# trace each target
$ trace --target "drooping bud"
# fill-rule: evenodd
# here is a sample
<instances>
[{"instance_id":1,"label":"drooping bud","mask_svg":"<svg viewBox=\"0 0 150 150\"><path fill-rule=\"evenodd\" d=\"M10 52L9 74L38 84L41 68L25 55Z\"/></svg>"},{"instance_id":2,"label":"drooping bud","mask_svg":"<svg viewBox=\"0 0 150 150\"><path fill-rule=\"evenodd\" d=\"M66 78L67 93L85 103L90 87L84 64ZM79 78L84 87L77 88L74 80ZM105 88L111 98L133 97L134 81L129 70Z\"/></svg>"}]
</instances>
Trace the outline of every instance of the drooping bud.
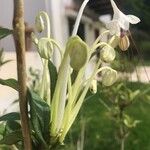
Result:
<instances>
[{"instance_id":1,"label":"drooping bud","mask_svg":"<svg viewBox=\"0 0 150 150\"><path fill-rule=\"evenodd\" d=\"M93 94L97 93L97 80L95 79L93 80L92 80L90 88L90 90Z\"/></svg>"},{"instance_id":2,"label":"drooping bud","mask_svg":"<svg viewBox=\"0 0 150 150\"><path fill-rule=\"evenodd\" d=\"M76 36L75 37L71 37L67 43L67 45L66 49L69 53L70 59L70 65L73 69L77 71L81 69L85 64L87 60L88 56L88 48L87 44L83 41L82 40L80 37Z\"/></svg>"},{"instance_id":3,"label":"drooping bud","mask_svg":"<svg viewBox=\"0 0 150 150\"><path fill-rule=\"evenodd\" d=\"M117 79L117 71L114 70L110 68L111 69L107 69L103 71L102 76L102 84L106 86L110 86L115 83L115 82Z\"/></svg>"},{"instance_id":4,"label":"drooping bud","mask_svg":"<svg viewBox=\"0 0 150 150\"><path fill-rule=\"evenodd\" d=\"M35 45L36 44L37 45L38 44L38 40L33 32L31 34L31 38Z\"/></svg>"},{"instance_id":5,"label":"drooping bud","mask_svg":"<svg viewBox=\"0 0 150 150\"><path fill-rule=\"evenodd\" d=\"M42 58L46 59L50 59L53 53L53 50L51 42L49 38L41 38L38 43L38 51L41 57Z\"/></svg>"},{"instance_id":6,"label":"drooping bud","mask_svg":"<svg viewBox=\"0 0 150 150\"><path fill-rule=\"evenodd\" d=\"M108 43L111 47L116 48L119 43L120 39L120 37L118 36L113 36Z\"/></svg>"},{"instance_id":7,"label":"drooping bud","mask_svg":"<svg viewBox=\"0 0 150 150\"><path fill-rule=\"evenodd\" d=\"M110 46L107 45L103 47L100 52L100 56L101 60L107 63L108 63L112 62L115 58L116 54L114 48Z\"/></svg>"},{"instance_id":8,"label":"drooping bud","mask_svg":"<svg viewBox=\"0 0 150 150\"><path fill-rule=\"evenodd\" d=\"M129 39L127 35L124 36L120 38L119 46L122 51L125 51L129 48L130 44Z\"/></svg>"},{"instance_id":9,"label":"drooping bud","mask_svg":"<svg viewBox=\"0 0 150 150\"><path fill-rule=\"evenodd\" d=\"M36 17L35 22L35 26L37 31L40 33L44 30L44 21L41 15L39 13Z\"/></svg>"}]
</instances>

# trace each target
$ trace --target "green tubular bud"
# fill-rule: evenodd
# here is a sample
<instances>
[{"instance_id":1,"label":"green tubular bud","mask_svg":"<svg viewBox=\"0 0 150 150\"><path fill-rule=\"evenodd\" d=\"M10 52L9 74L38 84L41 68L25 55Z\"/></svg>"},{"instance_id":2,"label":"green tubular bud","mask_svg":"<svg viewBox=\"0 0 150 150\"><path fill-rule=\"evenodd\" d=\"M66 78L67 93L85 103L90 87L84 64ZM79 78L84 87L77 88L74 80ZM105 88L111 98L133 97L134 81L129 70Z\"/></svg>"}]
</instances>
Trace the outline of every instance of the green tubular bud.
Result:
<instances>
[{"instance_id":1,"label":"green tubular bud","mask_svg":"<svg viewBox=\"0 0 150 150\"><path fill-rule=\"evenodd\" d=\"M112 62L115 58L116 54L114 48L110 46L107 45L103 47L100 52L100 56L101 60L107 63L108 63Z\"/></svg>"},{"instance_id":2,"label":"green tubular bud","mask_svg":"<svg viewBox=\"0 0 150 150\"><path fill-rule=\"evenodd\" d=\"M112 47L114 48L118 46L120 39L121 38L117 36L113 36L110 40L108 44Z\"/></svg>"},{"instance_id":3,"label":"green tubular bud","mask_svg":"<svg viewBox=\"0 0 150 150\"><path fill-rule=\"evenodd\" d=\"M90 91L94 94L98 93L97 92L97 80L95 79L93 80L92 80L90 88Z\"/></svg>"},{"instance_id":4,"label":"green tubular bud","mask_svg":"<svg viewBox=\"0 0 150 150\"><path fill-rule=\"evenodd\" d=\"M36 16L35 23L36 30L40 33L41 32L44 30L44 21L40 14Z\"/></svg>"},{"instance_id":5,"label":"green tubular bud","mask_svg":"<svg viewBox=\"0 0 150 150\"><path fill-rule=\"evenodd\" d=\"M38 51L41 57L42 58L46 59L50 59L53 53L52 45L50 39L48 38L41 38L38 43Z\"/></svg>"},{"instance_id":6,"label":"green tubular bud","mask_svg":"<svg viewBox=\"0 0 150 150\"><path fill-rule=\"evenodd\" d=\"M86 43L82 41L80 37L76 36L75 37L71 37L68 42L67 44L67 48L65 49L69 52L70 60L70 65L73 69L77 71L81 69L85 64L87 60L88 56L88 47Z\"/></svg>"},{"instance_id":7,"label":"green tubular bud","mask_svg":"<svg viewBox=\"0 0 150 150\"><path fill-rule=\"evenodd\" d=\"M31 34L31 38L35 45L36 44L37 45L38 44L38 40L33 32Z\"/></svg>"},{"instance_id":8,"label":"green tubular bud","mask_svg":"<svg viewBox=\"0 0 150 150\"><path fill-rule=\"evenodd\" d=\"M114 70L110 68L110 69L103 70L105 71L102 73L102 84L106 86L110 86L115 83L115 82L117 79L117 71Z\"/></svg>"}]
</instances>

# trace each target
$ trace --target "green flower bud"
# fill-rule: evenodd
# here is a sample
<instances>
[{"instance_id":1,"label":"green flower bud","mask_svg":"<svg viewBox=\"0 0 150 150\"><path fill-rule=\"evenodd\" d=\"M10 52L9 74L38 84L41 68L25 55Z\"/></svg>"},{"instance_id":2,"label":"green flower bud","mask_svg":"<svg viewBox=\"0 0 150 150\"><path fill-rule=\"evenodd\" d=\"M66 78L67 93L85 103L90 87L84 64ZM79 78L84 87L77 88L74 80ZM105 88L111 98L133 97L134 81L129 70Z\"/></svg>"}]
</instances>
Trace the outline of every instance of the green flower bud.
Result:
<instances>
[{"instance_id":1,"label":"green flower bud","mask_svg":"<svg viewBox=\"0 0 150 150\"><path fill-rule=\"evenodd\" d=\"M101 60L107 63L108 63L112 62L115 58L116 54L114 48L113 48L110 46L107 45L103 47L100 52L100 56Z\"/></svg>"},{"instance_id":2,"label":"green flower bud","mask_svg":"<svg viewBox=\"0 0 150 150\"><path fill-rule=\"evenodd\" d=\"M103 70L105 71L102 73L102 84L106 86L110 86L115 83L115 82L117 79L117 71L114 70L110 68L110 69Z\"/></svg>"},{"instance_id":3,"label":"green flower bud","mask_svg":"<svg viewBox=\"0 0 150 150\"><path fill-rule=\"evenodd\" d=\"M119 44L120 37L116 36L113 36L110 40L108 44L112 47L114 48L118 46L117 45Z\"/></svg>"},{"instance_id":4,"label":"green flower bud","mask_svg":"<svg viewBox=\"0 0 150 150\"><path fill-rule=\"evenodd\" d=\"M88 47L86 43L82 41L80 37L76 36L75 37L71 37L68 42L67 44L67 48L65 49L69 52L70 60L70 65L73 69L77 71L81 69L85 64L87 60L88 56Z\"/></svg>"},{"instance_id":5,"label":"green flower bud","mask_svg":"<svg viewBox=\"0 0 150 150\"><path fill-rule=\"evenodd\" d=\"M38 40L33 32L31 34L31 38L35 45L36 44L37 45L38 44Z\"/></svg>"},{"instance_id":6,"label":"green flower bud","mask_svg":"<svg viewBox=\"0 0 150 150\"><path fill-rule=\"evenodd\" d=\"M95 79L93 80L92 80L90 88L90 90L93 94L97 93L97 80Z\"/></svg>"},{"instance_id":7,"label":"green flower bud","mask_svg":"<svg viewBox=\"0 0 150 150\"><path fill-rule=\"evenodd\" d=\"M53 51L51 42L49 38L41 38L38 43L38 51L41 57L42 58L46 59L50 59L52 55Z\"/></svg>"},{"instance_id":8,"label":"green flower bud","mask_svg":"<svg viewBox=\"0 0 150 150\"><path fill-rule=\"evenodd\" d=\"M44 21L40 14L36 16L35 23L36 30L40 33L41 32L44 30Z\"/></svg>"}]
</instances>

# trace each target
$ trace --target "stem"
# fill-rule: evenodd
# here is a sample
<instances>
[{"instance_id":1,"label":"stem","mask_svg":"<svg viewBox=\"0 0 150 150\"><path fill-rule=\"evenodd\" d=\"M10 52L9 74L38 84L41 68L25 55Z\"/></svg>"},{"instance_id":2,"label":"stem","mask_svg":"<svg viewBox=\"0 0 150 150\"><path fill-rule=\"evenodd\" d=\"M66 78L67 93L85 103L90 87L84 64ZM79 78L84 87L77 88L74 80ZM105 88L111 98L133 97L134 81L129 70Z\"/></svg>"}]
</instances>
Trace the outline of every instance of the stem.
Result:
<instances>
[{"instance_id":1,"label":"stem","mask_svg":"<svg viewBox=\"0 0 150 150\"><path fill-rule=\"evenodd\" d=\"M19 97L20 115L21 119L22 131L24 142L24 150L30 150L32 149L31 142L30 132L28 115L28 111L26 93L27 93L26 80L26 73L25 54L25 40L24 17L23 19L24 13L24 5L23 0L14 0L14 16L13 20L14 36L16 50L17 60L17 72L18 76L19 92Z\"/></svg>"},{"instance_id":2,"label":"stem","mask_svg":"<svg viewBox=\"0 0 150 150\"><path fill-rule=\"evenodd\" d=\"M125 140L123 137L121 140L121 149L119 150L124 150L124 146Z\"/></svg>"},{"instance_id":3,"label":"stem","mask_svg":"<svg viewBox=\"0 0 150 150\"><path fill-rule=\"evenodd\" d=\"M89 1L90 0L84 0L84 1L81 6L76 20L72 34L72 36L78 35L77 34L77 33L81 19L84 9Z\"/></svg>"}]
</instances>

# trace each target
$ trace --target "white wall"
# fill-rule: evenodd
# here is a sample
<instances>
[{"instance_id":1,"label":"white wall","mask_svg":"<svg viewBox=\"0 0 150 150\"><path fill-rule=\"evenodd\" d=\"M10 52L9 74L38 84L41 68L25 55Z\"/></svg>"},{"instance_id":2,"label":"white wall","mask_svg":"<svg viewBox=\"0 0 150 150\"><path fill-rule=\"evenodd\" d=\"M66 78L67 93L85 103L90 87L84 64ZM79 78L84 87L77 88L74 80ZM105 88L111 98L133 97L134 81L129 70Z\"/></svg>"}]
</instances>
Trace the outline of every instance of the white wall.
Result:
<instances>
[{"instance_id":1,"label":"white wall","mask_svg":"<svg viewBox=\"0 0 150 150\"><path fill-rule=\"evenodd\" d=\"M42 0L27 0L23 1L25 2L25 21L29 23L29 25L34 26L34 21L35 17L38 12L38 11L43 10L45 10L45 2ZM13 10L13 0L0 0L0 26L6 27L12 29ZM5 38L0 41L0 48L2 48L2 46L5 50L10 51L14 50L15 48L14 49L14 44L12 36L9 36Z\"/></svg>"}]
</instances>

